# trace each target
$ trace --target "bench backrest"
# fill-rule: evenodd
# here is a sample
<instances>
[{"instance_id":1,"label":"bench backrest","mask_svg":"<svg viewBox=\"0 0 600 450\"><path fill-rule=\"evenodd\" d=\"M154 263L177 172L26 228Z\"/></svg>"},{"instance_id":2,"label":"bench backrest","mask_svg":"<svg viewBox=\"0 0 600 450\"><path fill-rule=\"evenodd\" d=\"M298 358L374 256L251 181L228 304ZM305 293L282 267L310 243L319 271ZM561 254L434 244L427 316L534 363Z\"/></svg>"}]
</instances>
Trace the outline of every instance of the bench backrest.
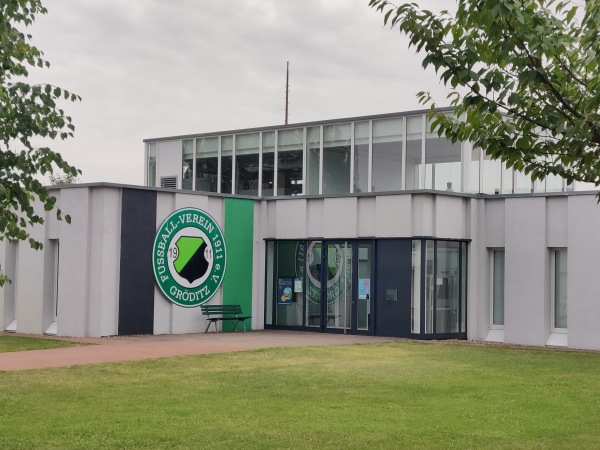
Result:
<instances>
[{"instance_id":1,"label":"bench backrest","mask_svg":"<svg viewBox=\"0 0 600 450\"><path fill-rule=\"evenodd\" d=\"M202 314L207 316L214 315L242 315L242 309L240 305L201 305Z\"/></svg>"}]
</instances>

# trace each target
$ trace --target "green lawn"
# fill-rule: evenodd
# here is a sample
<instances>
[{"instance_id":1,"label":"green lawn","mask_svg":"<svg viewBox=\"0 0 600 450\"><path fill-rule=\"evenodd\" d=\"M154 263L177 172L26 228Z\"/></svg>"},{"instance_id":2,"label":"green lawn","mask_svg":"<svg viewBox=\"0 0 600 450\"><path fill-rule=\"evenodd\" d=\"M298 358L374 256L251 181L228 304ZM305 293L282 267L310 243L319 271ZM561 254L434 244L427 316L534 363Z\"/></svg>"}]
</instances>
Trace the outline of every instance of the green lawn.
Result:
<instances>
[{"instance_id":1,"label":"green lawn","mask_svg":"<svg viewBox=\"0 0 600 450\"><path fill-rule=\"evenodd\" d=\"M411 448L468 449L496 448L517 449L598 448L600 441L600 354L411 342L389 344L266 350L21 372L0 372L0 448L256 448L320 448L343 449Z\"/></svg>"},{"instance_id":2,"label":"green lawn","mask_svg":"<svg viewBox=\"0 0 600 450\"><path fill-rule=\"evenodd\" d=\"M38 338L1 334L0 337L0 353L5 352L11 352L27 350L32 350L45 349L76 346L81 344L65 341L42 338Z\"/></svg>"}]
</instances>

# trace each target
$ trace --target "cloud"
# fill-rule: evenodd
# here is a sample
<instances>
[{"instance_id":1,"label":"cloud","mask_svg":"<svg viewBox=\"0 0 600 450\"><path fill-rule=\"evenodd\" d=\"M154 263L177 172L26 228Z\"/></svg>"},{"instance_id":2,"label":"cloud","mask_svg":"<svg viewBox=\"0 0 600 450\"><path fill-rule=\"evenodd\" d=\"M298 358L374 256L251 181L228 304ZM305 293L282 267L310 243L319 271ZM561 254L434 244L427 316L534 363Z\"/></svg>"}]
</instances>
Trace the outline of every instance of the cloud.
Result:
<instances>
[{"instance_id":1,"label":"cloud","mask_svg":"<svg viewBox=\"0 0 600 450\"><path fill-rule=\"evenodd\" d=\"M367 0L201 0L127 0L64 0L48 4L49 14L38 18L31 31L36 45L43 50L52 65L50 70L32 72L32 79L49 82L74 91L84 98L80 105L64 105L76 124L76 138L52 146L84 171L83 181L108 181L136 184L143 184L143 138L279 124L284 120L285 62L290 61L291 70L290 121L296 122L408 110L419 107L414 95L420 90L437 90L442 93L435 76L423 74L419 58L412 53L398 33L384 28L381 14L367 7Z\"/></svg>"}]
</instances>

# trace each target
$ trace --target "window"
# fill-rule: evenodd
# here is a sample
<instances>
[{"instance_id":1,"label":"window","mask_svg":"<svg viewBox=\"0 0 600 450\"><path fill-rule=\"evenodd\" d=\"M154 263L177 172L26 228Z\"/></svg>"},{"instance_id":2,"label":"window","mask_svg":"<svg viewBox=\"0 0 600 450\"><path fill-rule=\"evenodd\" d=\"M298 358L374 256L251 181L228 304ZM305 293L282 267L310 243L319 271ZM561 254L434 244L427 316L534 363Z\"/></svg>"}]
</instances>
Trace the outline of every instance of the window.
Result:
<instances>
[{"instance_id":1,"label":"window","mask_svg":"<svg viewBox=\"0 0 600 450\"><path fill-rule=\"evenodd\" d=\"M358 246L358 287L357 310L357 330L368 331L370 326L371 306L371 290L373 275L372 271L373 259L373 243L360 243ZM348 273L350 268L346 266Z\"/></svg>"},{"instance_id":2,"label":"window","mask_svg":"<svg viewBox=\"0 0 600 450\"><path fill-rule=\"evenodd\" d=\"M319 185L320 157L320 153L321 131L320 127L309 127L307 130L307 163L306 167L307 173L307 183L306 194L320 194Z\"/></svg>"},{"instance_id":3,"label":"window","mask_svg":"<svg viewBox=\"0 0 600 450\"><path fill-rule=\"evenodd\" d=\"M404 127L403 118L377 120L373 122L372 166L372 179L373 191L381 192L386 191L397 191L402 189L402 159Z\"/></svg>"},{"instance_id":4,"label":"window","mask_svg":"<svg viewBox=\"0 0 600 450\"><path fill-rule=\"evenodd\" d=\"M218 137L208 137L196 139L196 161L195 184L194 188L196 191L217 192L218 188Z\"/></svg>"},{"instance_id":5,"label":"window","mask_svg":"<svg viewBox=\"0 0 600 450\"><path fill-rule=\"evenodd\" d=\"M447 138L438 136L437 131L431 131L431 121L428 118L427 125L425 160L426 175L425 176L425 188L444 191L461 191L461 169L462 165L461 158L462 151L460 142L453 143Z\"/></svg>"},{"instance_id":6,"label":"window","mask_svg":"<svg viewBox=\"0 0 600 450\"><path fill-rule=\"evenodd\" d=\"M507 167L505 163L498 159L493 159L484 153L482 156L481 177L481 181L480 192L486 194L509 194L513 193L513 169Z\"/></svg>"},{"instance_id":7,"label":"window","mask_svg":"<svg viewBox=\"0 0 600 450\"><path fill-rule=\"evenodd\" d=\"M190 140L184 140L182 148L182 189L191 190L193 189L193 171L194 149L194 142L191 138Z\"/></svg>"},{"instance_id":8,"label":"window","mask_svg":"<svg viewBox=\"0 0 600 450\"><path fill-rule=\"evenodd\" d=\"M156 177L157 155L157 143L149 143L147 150L147 161L148 165L147 176L147 185L152 187L156 187Z\"/></svg>"},{"instance_id":9,"label":"window","mask_svg":"<svg viewBox=\"0 0 600 450\"><path fill-rule=\"evenodd\" d=\"M350 189L351 135L351 128L350 124L341 124L339 125L328 125L324 127L323 154L323 194L342 194L349 193Z\"/></svg>"},{"instance_id":10,"label":"window","mask_svg":"<svg viewBox=\"0 0 600 450\"><path fill-rule=\"evenodd\" d=\"M353 186L353 192L368 192L369 166L369 144L370 126L369 122L359 122L355 124L354 131L355 138L354 141L354 163Z\"/></svg>"},{"instance_id":11,"label":"window","mask_svg":"<svg viewBox=\"0 0 600 450\"><path fill-rule=\"evenodd\" d=\"M259 133L238 134L235 141L236 173L235 194L258 195L259 173Z\"/></svg>"},{"instance_id":12,"label":"window","mask_svg":"<svg viewBox=\"0 0 600 450\"><path fill-rule=\"evenodd\" d=\"M545 190L547 192L560 192L565 190L564 185L564 180L557 175L550 174L546 177L545 182L546 183Z\"/></svg>"},{"instance_id":13,"label":"window","mask_svg":"<svg viewBox=\"0 0 600 450\"><path fill-rule=\"evenodd\" d=\"M220 193L232 193L233 158L233 136L223 136L221 139L221 188Z\"/></svg>"},{"instance_id":14,"label":"window","mask_svg":"<svg viewBox=\"0 0 600 450\"><path fill-rule=\"evenodd\" d=\"M492 326L500 327L504 327L504 298L505 276L505 254L504 250L494 250L492 253L492 307L491 322Z\"/></svg>"},{"instance_id":15,"label":"window","mask_svg":"<svg viewBox=\"0 0 600 450\"><path fill-rule=\"evenodd\" d=\"M434 263L435 256L434 241L428 240L425 245L425 305L425 310L424 314L425 318L425 327L424 332L428 334L434 332L434 298L435 294Z\"/></svg>"},{"instance_id":16,"label":"window","mask_svg":"<svg viewBox=\"0 0 600 450\"><path fill-rule=\"evenodd\" d=\"M471 150L470 175L470 193L480 193L480 170L482 154L482 150L476 147Z\"/></svg>"},{"instance_id":17,"label":"window","mask_svg":"<svg viewBox=\"0 0 600 450\"><path fill-rule=\"evenodd\" d=\"M515 171L514 193L534 193L533 184L530 176L524 173L519 171Z\"/></svg>"},{"instance_id":18,"label":"window","mask_svg":"<svg viewBox=\"0 0 600 450\"><path fill-rule=\"evenodd\" d=\"M412 258L411 281L411 333L420 334L421 328L420 324L421 318L421 241L415 239L412 243Z\"/></svg>"},{"instance_id":19,"label":"window","mask_svg":"<svg viewBox=\"0 0 600 450\"><path fill-rule=\"evenodd\" d=\"M436 263L435 294L436 302L435 313L436 333L454 333L459 332L459 313L460 291L460 247L459 242L443 241L438 241L436 247Z\"/></svg>"},{"instance_id":20,"label":"window","mask_svg":"<svg viewBox=\"0 0 600 450\"><path fill-rule=\"evenodd\" d=\"M302 272L299 273L297 266L298 255L304 248L304 241L281 241L277 243L277 253L276 266L277 270L276 287L275 296L276 294L274 323L277 325L294 326L301 326L303 318L303 287Z\"/></svg>"},{"instance_id":21,"label":"window","mask_svg":"<svg viewBox=\"0 0 600 450\"><path fill-rule=\"evenodd\" d=\"M282 130L278 133L277 186L277 195L285 196L302 194L303 190L302 186L303 180L303 148L304 132L302 128L296 129Z\"/></svg>"},{"instance_id":22,"label":"window","mask_svg":"<svg viewBox=\"0 0 600 450\"><path fill-rule=\"evenodd\" d=\"M567 250L565 249L553 250L552 266L553 264L552 309L552 324L554 331L567 330Z\"/></svg>"},{"instance_id":23,"label":"window","mask_svg":"<svg viewBox=\"0 0 600 450\"><path fill-rule=\"evenodd\" d=\"M419 246L419 241L413 241L412 270L412 323L411 332L416 333L435 334L464 333L466 329L466 275L467 271L466 260L467 247L465 243L446 240L425 240ZM424 275L424 298L422 299L420 287L416 278ZM424 247L424 265L421 265L420 255ZM419 317L423 319L419 325Z\"/></svg>"},{"instance_id":24,"label":"window","mask_svg":"<svg viewBox=\"0 0 600 450\"><path fill-rule=\"evenodd\" d=\"M406 139L406 190L415 190L420 189L422 160L423 140L423 116L417 116L407 117L406 122L406 130L407 134Z\"/></svg>"},{"instance_id":25,"label":"window","mask_svg":"<svg viewBox=\"0 0 600 450\"><path fill-rule=\"evenodd\" d=\"M267 132L263 132L262 139L262 195L267 196L274 196L274 179L275 161L274 157L275 153L275 132L271 131Z\"/></svg>"}]
</instances>

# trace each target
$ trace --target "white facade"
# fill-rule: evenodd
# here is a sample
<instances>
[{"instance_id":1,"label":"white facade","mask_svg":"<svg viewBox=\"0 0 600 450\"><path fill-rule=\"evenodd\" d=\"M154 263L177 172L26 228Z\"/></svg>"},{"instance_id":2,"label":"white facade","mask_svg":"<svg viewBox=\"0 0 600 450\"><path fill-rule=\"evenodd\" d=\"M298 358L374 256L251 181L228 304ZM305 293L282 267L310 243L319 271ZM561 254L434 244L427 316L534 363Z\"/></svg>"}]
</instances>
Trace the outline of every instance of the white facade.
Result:
<instances>
[{"instance_id":1,"label":"white facade","mask_svg":"<svg viewBox=\"0 0 600 450\"><path fill-rule=\"evenodd\" d=\"M593 193L572 193L532 196L484 196L423 192L331 198L292 198L255 201L254 246L254 268L251 286L253 329L263 328L265 321L265 239L334 238L391 238L418 237L463 239L468 241L467 334L469 339L490 340L529 345L557 345L575 348L600 349L600 335L597 330L600 317L600 300L595 273L600 253L600 211ZM44 251L34 251L22 242L2 245L2 265L14 282L2 289L0 300L4 330L11 327L18 332L40 334L48 331L56 321L56 334L74 336L101 336L119 334L119 256L122 190L129 187L100 184L66 188L55 191L62 209L72 215L72 225L57 221L49 214L46 226L36 228L36 236L45 243ZM207 325L198 308L181 308L166 300L157 288L153 286L154 334L202 332ZM149 189L157 194L156 228L169 213L182 207L198 207L222 221L224 197L174 191ZM552 321L553 297L552 253L557 249L566 249L568 256L567 288L568 328L555 330ZM504 326L492 327L492 266L491 252L498 249L505 251ZM222 301L219 294L211 302Z\"/></svg>"}]
</instances>

